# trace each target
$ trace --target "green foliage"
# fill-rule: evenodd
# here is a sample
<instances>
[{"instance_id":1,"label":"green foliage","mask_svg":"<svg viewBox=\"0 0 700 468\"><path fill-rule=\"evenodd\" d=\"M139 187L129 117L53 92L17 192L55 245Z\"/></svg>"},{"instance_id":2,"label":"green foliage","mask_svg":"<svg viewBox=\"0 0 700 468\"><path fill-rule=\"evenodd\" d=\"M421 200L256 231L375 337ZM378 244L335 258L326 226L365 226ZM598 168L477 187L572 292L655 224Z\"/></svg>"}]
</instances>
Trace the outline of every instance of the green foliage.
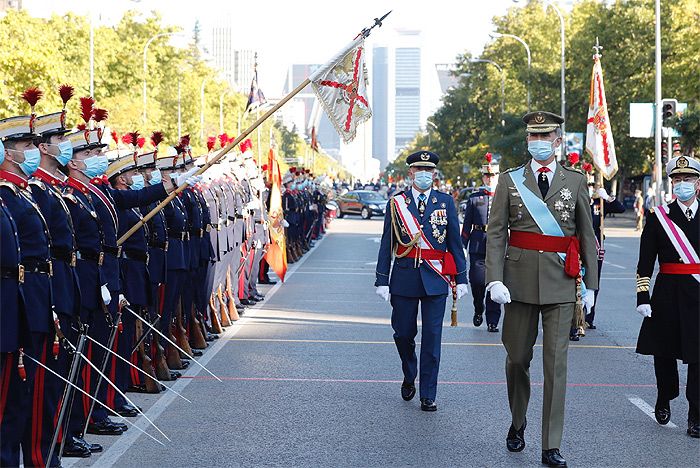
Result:
<instances>
[{"instance_id":1,"label":"green foliage","mask_svg":"<svg viewBox=\"0 0 700 468\"><path fill-rule=\"evenodd\" d=\"M681 145L687 155L695 156L696 151L700 146L700 111L691 112L685 112L683 116L674 120L673 125L681 134Z\"/></svg>"},{"instance_id":2,"label":"green foliage","mask_svg":"<svg viewBox=\"0 0 700 468\"><path fill-rule=\"evenodd\" d=\"M520 119L527 111L528 77L531 91L531 109L560 113L560 34L559 19L553 10L544 11L542 1L533 0L523 7L511 7L505 15L493 18L493 22L499 32L517 35L525 40L531 49L532 65L528 76L527 57L523 45L510 38L494 39L485 46L480 58L493 60L502 66L505 76L505 115L501 115L501 75L494 66L483 63L471 63L469 53L456 57L456 75L460 77L459 84L444 96L442 105L430 119L437 125L430 147L441 155L441 168L447 178L474 177L486 151L502 154L501 169L518 165L526 160L524 125ZM644 0L619 0L609 5L596 0L583 0L576 3L570 13L563 11L566 29L566 132L585 132L589 98L593 49L597 36L603 48L601 60L604 74L606 95L620 169L619 174L623 177L649 170L654 148L653 139L629 138L629 103L654 101L654 3ZM696 0L679 0L672 2L662 2L662 69L664 97L673 97L695 109L700 105L700 81L696 78L700 65L700 2ZM422 147L418 137L402 156ZM683 140L689 149L698 136L694 133ZM466 174L462 173L464 164L472 169ZM687 124L688 131L696 131L692 125ZM397 160L399 166L403 164L401 155Z\"/></svg>"},{"instance_id":3,"label":"green foliage","mask_svg":"<svg viewBox=\"0 0 700 468\"><path fill-rule=\"evenodd\" d=\"M94 29L94 65L96 106L109 110L108 126L120 134L137 130L144 136L155 130L163 131L166 144L175 145L178 139L178 87L180 92L182 134L191 134L191 142L196 154L205 154L207 137L220 134L222 130L232 136L241 132L258 118L255 113L244 115L248 96L233 91L225 80L201 58L200 48L201 28L198 22L192 32L189 47L182 49L171 47L167 36L154 39L147 49L147 124L143 125L143 49L147 41L157 34L178 32L176 28L162 24L162 17L155 12L144 17L133 11L128 11L114 27L99 26ZM89 18L70 14L43 19L30 17L25 11L10 10L0 21L0 119L29 112L29 107L20 96L25 89L34 85L44 91L44 96L35 110L39 115L60 110L62 105L57 89L59 85L66 83L75 86L75 97L69 102L67 125L81 124L78 97L89 95ZM284 141L283 131L269 119L250 135L254 149L260 148L262 162L266 160L272 137L277 141ZM337 173L343 170L330 156L320 155L318 167L331 168ZM292 156L304 151L303 141L300 147L283 148L282 157ZM220 129L220 100L223 96L222 114L224 126ZM199 123L202 106L204 111L204 127ZM201 97L202 85L204 85L204 106Z\"/></svg>"}]
</instances>

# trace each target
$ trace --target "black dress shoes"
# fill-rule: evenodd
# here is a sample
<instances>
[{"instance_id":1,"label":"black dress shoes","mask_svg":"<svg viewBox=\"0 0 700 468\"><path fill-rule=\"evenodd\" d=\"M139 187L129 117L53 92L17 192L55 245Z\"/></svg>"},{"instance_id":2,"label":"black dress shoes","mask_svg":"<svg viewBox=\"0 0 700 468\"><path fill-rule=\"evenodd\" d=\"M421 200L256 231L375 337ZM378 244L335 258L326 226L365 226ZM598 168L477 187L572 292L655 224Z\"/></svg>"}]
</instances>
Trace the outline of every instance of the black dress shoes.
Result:
<instances>
[{"instance_id":1,"label":"black dress shoes","mask_svg":"<svg viewBox=\"0 0 700 468\"><path fill-rule=\"evenodd\" d=\"M666 425L670 420L671 416L670 405L670 401L662 401L657 399L654 412L655 417L657 421L660 425Z\"/></svg>"},{"instance_id":2,"label":"black dress shoes","mask_svg":"<svg viewBox=\"0 0 700 468\"><path fill-rule=\"evenodd\" d=\"M273 285L277 283L277 281L269 280L271 279L265 279L267 280L259 281L260 284L264 284Z\"/></svg>"},{"instance_id":3,"label":"black dress shoes","mask_svg":"<svg viewBox=\"0 0 700 468\"><path fill-rule=\"evenodd\" d=\"M76 442L81 444L87 448L91 453L95 453L102 452L104 447L100 444L87 442L84 438L74 437L74 438Z\"/></svg>"},{"instance_id":4,"label":"black dress shoes","mask_svg":"<svg viewBox=\"0 0 700 468\"><path fill-rule=\"evenodd\" d=\"M497 333L499 330L497 326L498 325L492 324L488 324L487 330L488 332Z\"/></svg>"},{"instance_id":5,"label":"black dress shoes","mask_svg":"<svg viewBox=\"0 0 700 468\"><path fill-rule=\"evenodd\" d=\"M258 294L252 297L256 300L256 301L261 302L264 300L264 296L260 294Z\"/></svg>"},{"instance_id":6,"label":"black dress shoes","mask_svg":"<svg viewBox=\"0 0 700 468\"><path fill-rule=\"evenodd\" d=\"M403 382L402 386L401 387L401 395L403 399L403 400L408 401L412 400L414 397L416 393L416 389L414 383Z\"/></svg>"},{"instance_id":7,"label":"black dress shoes","mask_svg":"<svg viewBox=\"0 0 700 468\"><path fill-rule=\"evenodd\" d=\"M195 357L199 357L203 355L203 351L202 351L198 349L192 349L192 356Z\"/></svg>"},{"instance_id":8,"label":"black dress shoes","mask_svg":"<svg viewBox=\"0 0 700 468\"><path fill-rule=\"evenodd\" d=\"M687 434L691 437L696 438L700 438L700 422L696 420L689 419L688 421L688 425Z\"/></svg>"},{"instance_id":9,"label":"black dress shoes","mask_svg":"<svg viewBox=\"0 0 700 468\"><path fill-rule=\"evenodd\" d=\"M115 408L115 410L120 416L127 417L134 417L138 416L139 413L136 407L135 407L130 404L127 403L123 405L123 406Z\"/></svg>"},{"instance_id":10,"label":"black dress shoes","mask_svg":"<svg viewBox=\"0 0 700 468\"><path fill-rule=\"evenodd\" d=\"M252 300L248 299L243 299L240 301L242 305L247 306L251 306L256 304L256 302Z\"/></svg>"},{"instance_id":11,"label":"black dress shoes","mask_svg":"<svg viewBox=\"0 0 700 468\"><path fill-rule=\"evenodd\" d=\"M87 433L91 434L100 435L121 435L125 430L120 426L113 422L108 420L96 422L88 424Z\"/></svg>"},{"instance_id":12,"label":"black dress shoes","mask_svg":"<svg viewBox=\"0 0 700 468\"><path fill-rule=\"evenodd\" d=\"M565 460L560 453L559 449L550 449L546 450L542 450L542 464L547 466L554 467L566 467L567 465Z\"/></svg>"},{"instance_id":13,"label":"black dress shoes","mask_svg":"<svg viewBox=\"0 0 700 468\"><path fill-rule=\"evenodd\" d=\"M475 327L479 327L483 322L483 314L475 313L473 317L473 324Z\"/></svg>"},{"instance_id":14,"label":"black dress shoes","mask_svg":"<svg viewBox=\"0 0 700 468\"><path fill-rule=\"evenodd\" d=\"M425 398L421 398L421 410L423 411L432 412L437 411L437 406L434 400Z\"/></svg>"},{"instance_id":15,"label":"black dress shoes","mask_svg":"<svg viewBox=\"0 0 700 468\"><path fill-rule=\"evenodd\" d=\"M512 424L508 432L506 440L506 444L508 451L513 452L521 452L525 447L524 432L528 421L525 421L520 429L516 430Z\"/></svg>"},{"instance_id":16,"label":"black dress shoes","mask_svg":"<svg viewBox=\"0 0 700 468\"><path fill-rule=\"evenodd\" d=\"M73 437L69 437L66 441L63 450L62 455L63 457L80 458L87 458L91 456L91 451L81 443L78 442L77 438Z\"/></svg>"},{"instance_id":17,"label":"black dress shoes","mask_svg":"<svg viewBox=\"0 0 700 468\"><path fill-rule=\"evenodd\" d=\"M598 328L591 322L586 322L586 327L589 329L594 330Z\"/></svg>"}]
</instances>

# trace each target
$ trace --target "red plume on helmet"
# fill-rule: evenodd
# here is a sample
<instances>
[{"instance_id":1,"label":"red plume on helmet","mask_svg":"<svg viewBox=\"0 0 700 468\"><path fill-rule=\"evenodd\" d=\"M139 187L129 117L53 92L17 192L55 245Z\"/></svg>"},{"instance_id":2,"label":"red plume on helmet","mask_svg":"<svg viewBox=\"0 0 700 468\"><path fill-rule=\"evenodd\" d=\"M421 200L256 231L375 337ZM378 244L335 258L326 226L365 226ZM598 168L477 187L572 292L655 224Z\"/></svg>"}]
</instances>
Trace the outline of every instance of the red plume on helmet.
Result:
<instances>
[{"instance_id":1,"label":"red plume on helmet","mask_svg":"<svg viewBox=\"0 0 700 468\"><path fill-rule=\"evenodd\" d=\"M81 117L85 123L86 129L93 116L94 102L95 102L93 98L89 96L85 97L81 97L80 99Z\"/></svg>"},{"instance_id":2,"label":"red plume on helmet","mask_svg":"<svg viewBox=\"0 0 700 468\"><path fill-rule=\"evenodd\" d=\"M143 148L145 144L146 140L145 137L138 137L137 140L137 145L139 148Z\"/></svg>"},{"instance_id":3,"label":"red plume on helmet","mask_svg":"<svg viewBox=\"0 0 700 468\"><path fill-rule=\"evenodd\" d=\"M224 148L228 143L230 141L227 133L223 133L218 136L218 137L221 148Z\"/></svg>"},{"instance_id":4,"label":"red plume on helmet","mask_svg":"<svg viewBox=\"0 0 700 468\"><path fill-rule=\"evenodd\" d=\"M67 103L74 95L74 90L73 86L67 84L59 85L59 94L62 100L63 104L63 109L65 110Z\"/></svg>"},{"instance_id":5,"label":"red plume on helmet","mask_svg":"<svg viewBox=\"0 0 700 468\"><path fill-rule=\"evenodd\" d=\"M157 150L157 146L163 141L163 133L159 131L154 131L151 136L151 142L154 147L156 147L156 151Z\"/></svg>"},{"instance_id":6,"label":"red plume on helmet","mask_svg":"<svg viewBox=\"0 0 700 468\"><path fill-rule=\"evenodd\" d=\"M190 144L190 135L188 134L183 136L182 136L180 140L180 146L182 146L184 148L188 147Z\"/></svg>"},{"instance_id":7,"label":"red plume on helmet","mask_svg":"<svg viewBox=\"0 0 700 468\"><path fill-rule=\"evenodd\" d=\"M138 145L139 133L138 131L133 131L128 133L129 144L136 146Z\"/></svg>"},{"instance_id":8,"label":"red plume on helmet","mask_svg":"<svg viewBox=\"0 0 700 468\"><path fill-rule=\"evenodd\" d=\"M28 102L31 107L31 112L34 113L34 107L38 101L43 95L42 91L36 87L31 87L27 89L22 93L22 98L27 102Z\"/></svg>"},{"instance_id":9,"label":"red plume on helmet","mask_svg":"<svg viewBox=\"0 0 700 468\"><path fill-rule=\"evenodd\" d=\"M485 158L488 164L490 164L492 161L493 156L492 153L488 152L485 154Z\"/></svg>"},{"instance_id":10,"label":"red plume on helmet","mask_svg":"<svg viewBox=\"0 0 700 468\"><path fill-rule=\"evenodd\" d=\"M576 164L580 161L580 157L579 153L575 152L569 153L568 158L569 163L572 165L572 166Z\"/></svg>"},{"instance_id":11,"label":"red plume on helmet","mask_svg":"<svg viewBox=\"0 0 700 468\"><path fill-rule=\"evenodd\" d=\"M114 130L111 131L111 136L114 142L118 145L119 141L118 133Z\"/></svg>"},{"instance_id":12,"label":"red plume on helmet","mask_svg":"<svg viewBox=\"0 0 700 468\"><path fill-rule=\"evenodd\" d=\"M131 133L127 133L122 136L121 141L126 145L131 145L133 141L133 137Z\"/></svg>"},{"instance_id":13,"label":"red plume on helmet","mask_svg":"<svg viewBox=\"0 0 700 468\"><path fill-rule=\"evenodd\" d=\"M105 109L99 108L95 108L93 111L93 117L96 123L103 122L101 121L107 120L107 119L109 115L108 111Z\"/></svg>"},{"instance_id":14,"label":"red plume on helmet","mask_svg":"<svg viewBox=\"0 0 700 468\"><path fill-rule=\"evenodd\" d=\"M216 143L216 137L212 136L211 136L207 138L207 142L206 145L209 153L210 152L213 150L213 149Z\"/></svg>"},{"instance_id":15,"label":"red plume on helmet","mask_svg":"<svg viewBox=\"0 0 700 468\"><path fill-rule=\"evenodd\" d=\"M586 162L582 164L582 168L585 172L590 173L592 172L593 168L592 164L590 163Z\"/></svg>"}]
</instances>

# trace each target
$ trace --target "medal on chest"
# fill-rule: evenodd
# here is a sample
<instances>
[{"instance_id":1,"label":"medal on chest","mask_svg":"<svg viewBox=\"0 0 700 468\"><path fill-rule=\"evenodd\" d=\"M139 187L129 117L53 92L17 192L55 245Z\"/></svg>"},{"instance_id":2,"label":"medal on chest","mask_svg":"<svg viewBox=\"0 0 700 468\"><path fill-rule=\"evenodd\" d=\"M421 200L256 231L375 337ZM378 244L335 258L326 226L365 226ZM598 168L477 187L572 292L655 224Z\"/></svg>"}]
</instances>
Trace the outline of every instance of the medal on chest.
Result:
<instances>
[{"instance_id":1,"label":"medal on chest","mask_svg":"<svg viewBox=\"0 0 700 468\"><path fill-rule=\"evenodd\" d=\"M444 243L446 236L446 227L448 223L447 218L447 209L436 209L430 214L429 222L432 228L432 236L436 239L438 243Z\"/></svg>"},{"instance_id":2,"label":"medal on chest","mask_svg":"<svg viewBox=\"0 0 700 468\"><path fill-rule=\"evenodd\" d=\"M554 206L555 211L559 214L561 221L566 222L570 219L573 212L575 208L575 204L571 202L572 198L572 194L570 190L565 187L560 190L559 195L559 199L555 201Z\"/></svg>"}]
</instances>

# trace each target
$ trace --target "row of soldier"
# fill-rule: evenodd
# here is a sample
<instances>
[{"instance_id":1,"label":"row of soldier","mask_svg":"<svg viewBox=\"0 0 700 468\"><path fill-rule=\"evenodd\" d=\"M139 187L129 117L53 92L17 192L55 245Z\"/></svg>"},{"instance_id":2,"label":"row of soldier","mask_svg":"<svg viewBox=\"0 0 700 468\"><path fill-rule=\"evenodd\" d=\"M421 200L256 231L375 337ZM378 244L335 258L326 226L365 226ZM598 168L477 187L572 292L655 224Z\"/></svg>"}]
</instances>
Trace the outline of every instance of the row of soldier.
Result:
<instances>
[{"instance_id":1,"label":"row of soldier","mask_svg":"<svg viewBox=\"0 0 700 468\"><path fill-rule=\"evenodd\" d=\"M193 159L187 136L165 151L158 151L164 136L156 131L151 137L152 151L139 154L145 140L135 132L125 135L119 148L117 135L106 130L107 111L95 107L93 98L80 98L82 123L72 132L66 125L66 105L73 95L73 88L64 84L59 91L64 104L60 112L37 116L34 110L43 93L34 87L22 95L31 107L30 115L13 117L0 121L1 314L0 322L0 466L40 466L60 466L61 456L87 457L103 448L84 439L85 434L120 435L129 428L127 419L142 413L125 392L130 391L157 393L166 389L162 382L177 379L204 347L251 306L265 298L257 289L258 280L270 283L264 256L269 239L266 203L269 187L253 159L250 141L242 143L240 156L227 155L206 171L206 180L194 173L214 154L210 143L208 155ZM305 170L284 176L295 204L288 205L299 216L289 216L290 260L296 260L322 231L309 235L308 206L313 193ZM146 222L143 217L176 190L180 192ZM122 243L117 241L133 226L139 228ZM108 150L108 139L118 144L116 149ZM291 184L305 185L301 191L291 190ZM221 147L230 142L222 135Z\"/></svg>"}]
</instances>

